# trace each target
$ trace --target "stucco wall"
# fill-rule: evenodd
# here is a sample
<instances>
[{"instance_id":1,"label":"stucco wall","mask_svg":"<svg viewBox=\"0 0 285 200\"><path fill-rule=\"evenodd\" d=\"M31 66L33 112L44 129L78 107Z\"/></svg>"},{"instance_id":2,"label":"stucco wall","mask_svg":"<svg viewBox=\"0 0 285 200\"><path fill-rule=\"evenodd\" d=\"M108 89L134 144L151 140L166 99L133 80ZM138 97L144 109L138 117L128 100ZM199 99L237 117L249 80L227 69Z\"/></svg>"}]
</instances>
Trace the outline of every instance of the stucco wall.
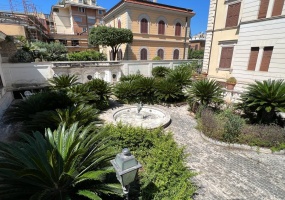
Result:
<instances>
[{"instance_id":1,"label":"stucco wall","mask_svg":"<svg viewBox=\"0 0 285 200\"><path fill-rule=\"evenodd\" d=\"M53 12L53 16L56 29L56 32L60 34L74 34L73 27L72 29L71 22L71 17L69 8L58 8L59 10L59 12Z\"/></svg>"},{"instance_id":2,"label":"stucco wall","mask_svg":"<svg viewBox=\"0 0 285 200\"><path fill-rule=\"evenodd\" d=\"M26 37L25 28L24 26L11 24L1 24L0 22L0 30L7 35L14 36L22 36Z\"/></svg>"}]
</instances>

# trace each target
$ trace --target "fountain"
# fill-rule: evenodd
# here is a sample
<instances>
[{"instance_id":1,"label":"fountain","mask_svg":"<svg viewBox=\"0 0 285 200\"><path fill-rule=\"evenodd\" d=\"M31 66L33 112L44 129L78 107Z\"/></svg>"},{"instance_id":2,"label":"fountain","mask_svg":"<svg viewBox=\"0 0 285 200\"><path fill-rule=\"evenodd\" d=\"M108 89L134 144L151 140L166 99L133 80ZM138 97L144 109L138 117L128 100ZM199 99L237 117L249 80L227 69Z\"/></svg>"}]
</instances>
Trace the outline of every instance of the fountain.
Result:
<instances>
[{"instance_id":1,"label":"fountain","mask_svg":"<svg viewBox=\"0 0 285 200\"><path fill-rule=\"evenodd\" d=\"M114 121L123 123L124 124L132 125L133 126L137 126L149 129L153 129L161 126L164 127L168 126L170 123L170 115L161 110L160 109L148 106L144 106L141 102L136 105L138 106L130 106L119 110L114 113L113 116Z\"/></svg>"}]
</instances>

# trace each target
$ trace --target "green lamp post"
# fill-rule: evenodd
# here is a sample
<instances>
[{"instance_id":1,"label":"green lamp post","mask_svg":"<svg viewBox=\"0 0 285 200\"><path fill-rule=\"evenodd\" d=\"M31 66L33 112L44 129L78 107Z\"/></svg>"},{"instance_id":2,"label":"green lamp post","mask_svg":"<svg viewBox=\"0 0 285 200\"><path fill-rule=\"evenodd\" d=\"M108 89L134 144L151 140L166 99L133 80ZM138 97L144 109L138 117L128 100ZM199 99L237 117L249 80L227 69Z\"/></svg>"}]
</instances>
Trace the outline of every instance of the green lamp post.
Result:
<instances>
[{"instance_id":1,"label":"green lamp post","mask_svg":"<svg viewBox=\"0 0 285 200\"><path fill-rule=\"evenodd\" d=\"M130 183L134 181L139 168L143 167L142 166L135 158L130 152L128 148L124 148L122 151L122 153L117 154L114 160L111 160L111 162L116 172L117 178L120 183L121 183L123 190L124 194L126 195L126 199L128 200L129 186Z\"/></svg>"}]
</instances>

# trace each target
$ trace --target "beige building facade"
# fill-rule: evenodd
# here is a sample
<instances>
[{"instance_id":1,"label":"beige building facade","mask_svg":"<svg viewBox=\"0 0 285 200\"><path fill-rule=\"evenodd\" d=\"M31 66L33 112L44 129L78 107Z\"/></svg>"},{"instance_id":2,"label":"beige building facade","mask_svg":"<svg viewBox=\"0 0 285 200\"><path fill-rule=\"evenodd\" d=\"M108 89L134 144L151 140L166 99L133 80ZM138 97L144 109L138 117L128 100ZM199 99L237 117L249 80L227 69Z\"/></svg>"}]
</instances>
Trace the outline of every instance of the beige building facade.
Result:
<instances>
[{"instance_id":1,"label":"beige building facade","mask_svg":"<svg viewBox=\"0 0 285 200\"><path fill-rule=\"evenodd\" d=\"M155 57L159 56L163 60L183 59L187 59L188 46L190 27L190 21L194 14L192 10L158 3L150 1L128 0L122 0L107 12L104 18L105 25L111 27L130 29L133 33L134 39L132 44L128 44L122 45L118 55L118 59L129 60L151 60ZM109 54L109 60L111 54Z\"/></svg>"},{"instance_id":2,"label":"beige building facade","mask_svg":"<svg viewBox=\"0 0 285 200\"><path fill-rule=\"evenodd\" d=\"M234 0L230 1L218 0L211 0L209 13L205 52L204 57L203 70L208 72L208 76L224 83L228 77L235 77L237 80L237 85L235 89L241 91L245 89L248 84L256 80L279 79L284 79L285 75L285 68L283 67L285 63L285 40L284 36L285 32L285 11L284 0Z\"/></svg>"}]
</instances>

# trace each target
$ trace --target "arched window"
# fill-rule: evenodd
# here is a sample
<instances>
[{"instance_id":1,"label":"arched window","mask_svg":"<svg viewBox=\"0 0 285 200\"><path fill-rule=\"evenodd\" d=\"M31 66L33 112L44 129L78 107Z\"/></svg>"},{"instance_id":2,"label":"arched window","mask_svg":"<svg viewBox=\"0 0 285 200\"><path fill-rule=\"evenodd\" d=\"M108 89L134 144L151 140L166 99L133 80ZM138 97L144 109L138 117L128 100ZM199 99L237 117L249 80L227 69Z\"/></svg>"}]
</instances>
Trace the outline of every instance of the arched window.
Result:
<instances>
[{"instance_id":1,"label":"arched window","mask_svg":"<svg viewBox=\"0 0 285 200\"><path fill-rule=\"evenodd\" d=\"M148 33L148 23L147 19L143 18L141 21L141 33Z\"/></svg>"},{"instance_id":2,"label":"arched window","mask_svg":"<svg viewBox=\"0 0 285 200\"><path fill-rule=\"evenodd\" d=\"M181 36L181 25L178 21L178 23L176 23L175 28L175 36Z\"/></svg>"},{"instance_id":3,"label":"arched window","mask_svg":"<svg viewBox=\"0 0 285 200\"><path fill-rule=\"evenodd\" d=\"M163 61L164 57L164 50L163 49L159 49L157 52L157 56L159 56Z\"/></svg>"},{"instance_id":4,"label":"arched window","mask_svg":"<svg viewBox=\"0 0 285 200\"><path fill-rule=\"evenodd\" d=\"M119 18L118 23L118 28L121 28L121 22Z\"/></svg>"},{"instance_id":5,"label":"arched window","mask_svg":"<svg viewBox=\"0 0 285 200\"><path fill-rule=\"evenodd\" d=\"M147 49L143 48L142 50L141 48L140 55L140 60L147 60Z\"/></svg>"},{"instance_id":6,"label":"arched window","mask_svg":"<svg viewBox=\"0 0 285 200\"><path fill-rule=\"evenodd\" d=\"M177 49L175 49L173 55L173 59L176 60L174 59L179 59L179 50Z\"/></svg>"},{"instance_id":7,"label":"arched window","mask_svg":"<svg viewBox=\"0 0 285 200\"><path fill-rule=\"evenodd\" d=\"M109 51L110 62L111 61L113 60L113 55L112 51Z\"/></svg>"},{"instance_id":8,"label":"arched window","mask_svg":"<svg viewBox=\"0 0 285 200\"><path fill-rule=\"evenodd\" d=\"M195 48L195 50L198 50L198 45L196 43Z\"/></svg>"},{"instance_id":9,"label":"arched window","mask_svg":"<svg viewBox=\"0 0 285 200\"><path fill-rule=\"evenodd\" d=\"M122 54L122 50L120 49L117 54L117 60L122 60L122 56L123 58Z\"/></svg>"},{"instance_id":10,"label":"arched window","mask_svg":"<svg viewBox=\"0 0 285 200\"><path fill-rule=\"evenodd\" d=\"M160 34L164 35L165 33L165 22L162 20L160 20L158 24L158 34Z\"/></svg>"}]
</instances>

